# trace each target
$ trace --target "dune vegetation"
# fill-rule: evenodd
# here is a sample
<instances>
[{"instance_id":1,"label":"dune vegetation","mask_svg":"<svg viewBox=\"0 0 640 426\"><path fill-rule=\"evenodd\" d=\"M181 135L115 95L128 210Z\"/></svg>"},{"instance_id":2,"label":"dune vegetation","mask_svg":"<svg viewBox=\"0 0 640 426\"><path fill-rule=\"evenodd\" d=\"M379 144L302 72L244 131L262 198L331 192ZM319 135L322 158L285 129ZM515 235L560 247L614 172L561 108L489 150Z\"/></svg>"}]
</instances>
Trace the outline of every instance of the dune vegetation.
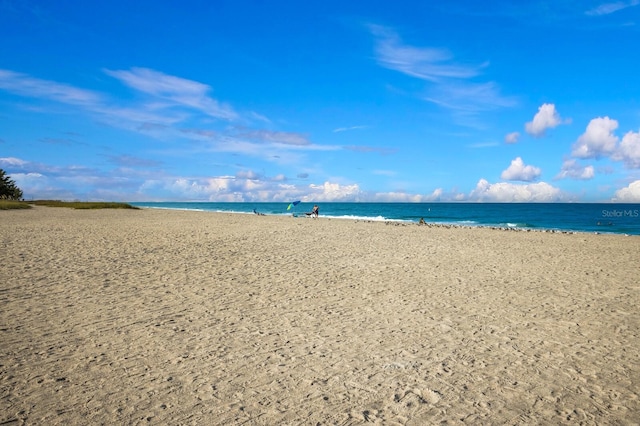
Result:
<instances>
[{"instance_id":1,"label":"dune vegetation","mask_svg":"<svg viewBox=\"0 0 640 426\"><path fill-rule=\"evenodd\" d=\"M29 201L29 203L39 206L58 207L64 207L76 209L137 209L139 208L129 204L120 202L97 202L75 201L44 200Z\"/></svg>"},{"instance_id":2,"label":"dune vegetation","mask_svg":"<svg viewBox=\"0 0 640 426\"><path fill-rule=\"evenodd\" d=\"M64 207L76 209L137 209L139 208L129 204L120 202L93 202L71 201L47 200L24 201L8 200L0 200L0 210L27 209L32 208L32 205L54 207Z\"/></svg>"},{"instance_id":3,"label":"dune vegetation","mask_svg":"<svg viewBox=\"0 0 640 426\"><path fill-rule=\"evenodd\" d=\"M0 210L5 210L24 209L28 209L32 207L27 203L22 201L8 200L0 200Z\"/></svg>"}]
</instances>

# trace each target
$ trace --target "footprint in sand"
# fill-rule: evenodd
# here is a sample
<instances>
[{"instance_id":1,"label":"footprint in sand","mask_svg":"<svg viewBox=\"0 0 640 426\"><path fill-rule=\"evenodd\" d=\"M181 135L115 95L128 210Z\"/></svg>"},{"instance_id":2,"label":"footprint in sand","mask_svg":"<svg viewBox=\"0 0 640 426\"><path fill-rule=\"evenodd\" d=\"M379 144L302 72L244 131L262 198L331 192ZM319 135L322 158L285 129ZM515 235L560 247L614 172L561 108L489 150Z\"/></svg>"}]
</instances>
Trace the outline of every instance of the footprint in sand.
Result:
<instances>
[{"instance_id":1,"label":"footprint in sand","mask_svg":"<svg viewBox=\"0 0 640 426\"><path fill-rule=\"evenodd\" d=\"M422 399L426 402L433 404L437 403L441 398L441 394L437 391L436 391L429 389L424 389L426 390L422 390L421 395Z\"/></svg>"},{"instance_id":2,"label":"footprint in sand","mask_svg":"<svg viewBox=\"0 0 640 426\"><path fill-rule=\"evenodd\" d=\"M419 389L412 389L414 390L405 391L403 396L396 394L395 399L396 402L400 402L407 403L407 398L412 399L417 397L420 403L424 403L435 404L441 399L442 395L439 391L428 389L421 390ZM412 404L410 402L407 404Z\"/></svg>"}]
</instances>

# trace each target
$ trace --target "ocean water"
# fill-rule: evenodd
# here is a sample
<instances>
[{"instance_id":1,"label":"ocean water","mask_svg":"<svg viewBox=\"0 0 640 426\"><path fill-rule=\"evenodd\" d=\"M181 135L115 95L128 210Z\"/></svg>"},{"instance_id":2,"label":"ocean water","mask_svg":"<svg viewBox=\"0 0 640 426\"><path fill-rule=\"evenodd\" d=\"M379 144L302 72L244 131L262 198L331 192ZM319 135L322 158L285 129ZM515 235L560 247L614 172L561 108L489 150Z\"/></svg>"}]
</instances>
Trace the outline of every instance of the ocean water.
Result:
<instances>
[{"instance_id":1,"label":"ocean water","mask_svg":"<svg viewBox=\"0 0 640 426\"><path fill-rule=\"evenodd\" d=\"M605 233L640 235L640 204L558 203L332 203L317 203L320 209L320 217L353 220L419 222L422 217L427 223L540 230L550 230L574 232ZM259 213L269 215L285 215L303 218L313 208L313 203L300 203L288 210L288 203L261 203L255 202L233 203L201 202L134 202L130 204L140 207L253 214L254 209Z\"/></svg>"}]
</instances>

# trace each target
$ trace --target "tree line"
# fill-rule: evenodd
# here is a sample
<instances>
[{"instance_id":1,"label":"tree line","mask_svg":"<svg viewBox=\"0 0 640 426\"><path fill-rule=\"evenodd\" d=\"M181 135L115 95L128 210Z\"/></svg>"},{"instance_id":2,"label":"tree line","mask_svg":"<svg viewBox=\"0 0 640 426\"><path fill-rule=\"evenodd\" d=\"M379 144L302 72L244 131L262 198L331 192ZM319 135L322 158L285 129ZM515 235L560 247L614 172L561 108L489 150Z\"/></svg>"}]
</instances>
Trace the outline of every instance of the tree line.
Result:
<instances>
[{"instance_id":1,"label":"tree line","mask_svg":"<svg viewBox=\"0 0 640 426\"><path fill-rule=\"evenodd\" d=\"M16 185L14 180L9 177L3 169L0 169L0 199L7 200L22 200L23 196L22 190Z\"/></svg>"}]
</instances>

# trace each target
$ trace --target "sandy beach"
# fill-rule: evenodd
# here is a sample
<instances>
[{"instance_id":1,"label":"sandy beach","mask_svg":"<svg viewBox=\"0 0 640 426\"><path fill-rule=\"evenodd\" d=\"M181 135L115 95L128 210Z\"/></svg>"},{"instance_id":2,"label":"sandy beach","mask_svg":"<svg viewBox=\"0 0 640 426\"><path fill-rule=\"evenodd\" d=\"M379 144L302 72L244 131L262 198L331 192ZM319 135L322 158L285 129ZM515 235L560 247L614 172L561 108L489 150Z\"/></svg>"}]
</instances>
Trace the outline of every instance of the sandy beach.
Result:
<instances>
[{"instance_id":1,"label":"sandy beach","mask_svg":"<svg viewBox=\"0 0 640 426\"><path fill-rule=\"evenodd\" d=\"M38 207L25 211L0 211L0 425L145 424L348 425L370 423L395 425L464 424L637 424L640 420L640 237L449 228L375 222L160 210L78 210Z\"/></svg>"}]
</instances>

